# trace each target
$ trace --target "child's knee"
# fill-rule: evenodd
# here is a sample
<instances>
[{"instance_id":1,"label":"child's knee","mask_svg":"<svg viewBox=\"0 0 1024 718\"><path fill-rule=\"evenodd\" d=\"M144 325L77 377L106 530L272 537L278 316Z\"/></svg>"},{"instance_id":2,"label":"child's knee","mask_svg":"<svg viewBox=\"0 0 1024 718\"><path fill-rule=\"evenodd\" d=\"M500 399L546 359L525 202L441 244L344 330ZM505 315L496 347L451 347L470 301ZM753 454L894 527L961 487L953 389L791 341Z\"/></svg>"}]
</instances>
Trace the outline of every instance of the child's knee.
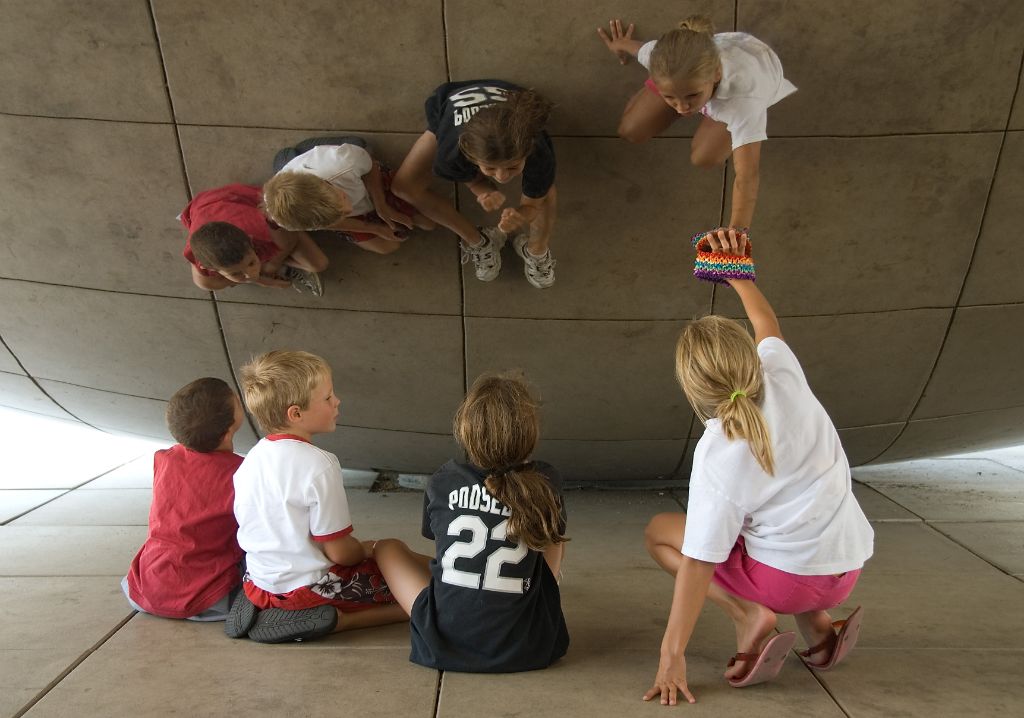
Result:
<instances>
[{"instance_id":1,"label":"child's knee","mask_svg":"<svg viewBox=\"0 0 1024 718\"><path fill-rule=\"evenodd\" d=\"M646 526L644 536L646 546L649 552L657 545L668 545L673 542L672 537L677 530L680 519L680 513L660 513L653 517Z\"/></svg>"},{"instance_id":2,"label":"child's knee","mask_svg":"<svg viewBox=\"0 0 1024 718\"><path fill-rule=\"evenodd\" d=\"M326 271L329 265L329 261L327 257L321 254L321 255L310 258L310 264L313 271L318 273Z\"/></svg>"},{"instance_id":3,"label":"child's knee","mask_svg":"<svg viewBox=\"0 0 1024 718\"><path fill-rule=\"evenodd\" d=\"M713 154L701 149L691 149L690 159L692 164L698 168L707 169L723 166L725 159L713 155Z\"/></svg>"},{"instance_id":4,"label":"child's knee","mask_svg":"<svg viewBox=\"0 0 1024 718\"><path fill-rule=\"evenodd\" d=\"M390 190L395 196L413 205L420 194L420 189L407 177L398 172L393 179Z\"/></svg>"},{"instance_id":5,"label":"child's knee","mask_svg":"<svg viewBox=\"0 0 1024 718\"><path fill-rule=\"evenodd\" d=\"M645 142L652 138L651 133L627 117L625 115L620 121L617 131L619 137L633 144L640 144Z\"/></svg>"}]
</instances>

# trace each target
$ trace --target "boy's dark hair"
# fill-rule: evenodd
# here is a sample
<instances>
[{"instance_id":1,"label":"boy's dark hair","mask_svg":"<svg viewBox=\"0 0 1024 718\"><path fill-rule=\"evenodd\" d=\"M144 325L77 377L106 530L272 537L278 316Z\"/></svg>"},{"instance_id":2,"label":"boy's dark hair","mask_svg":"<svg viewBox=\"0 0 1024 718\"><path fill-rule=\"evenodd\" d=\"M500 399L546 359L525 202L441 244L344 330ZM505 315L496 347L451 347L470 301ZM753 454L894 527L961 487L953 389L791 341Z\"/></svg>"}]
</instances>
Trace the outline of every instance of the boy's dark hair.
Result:
<instances>
[{"instance_id":1,"label":"boy's dark hair","mask_svg":"<svg viewBox=\"0 0 1024 718\"><path fill-rule=\"evenodd\" d=\"M170 433L179 443L197 452L211 452L219 446L225 434L234 423L234 392L227 383L220 379L207 377L196 380L181 388L171 397L166 413L166 420Z\"/></svg>"},{"instance_id":2,"label":"boy's dark hair","mask_svg":"<svg viewBox=\"0 0 1024 718\"><path fill-rule=\"evenodd\" d=\"M198 262L205 267L212 269L236 266L241 262L252 248L251 239L243 230L227 222L209 222L196 229L191 235L189 241L193 254Z\"/></svg>"}]
</instances>

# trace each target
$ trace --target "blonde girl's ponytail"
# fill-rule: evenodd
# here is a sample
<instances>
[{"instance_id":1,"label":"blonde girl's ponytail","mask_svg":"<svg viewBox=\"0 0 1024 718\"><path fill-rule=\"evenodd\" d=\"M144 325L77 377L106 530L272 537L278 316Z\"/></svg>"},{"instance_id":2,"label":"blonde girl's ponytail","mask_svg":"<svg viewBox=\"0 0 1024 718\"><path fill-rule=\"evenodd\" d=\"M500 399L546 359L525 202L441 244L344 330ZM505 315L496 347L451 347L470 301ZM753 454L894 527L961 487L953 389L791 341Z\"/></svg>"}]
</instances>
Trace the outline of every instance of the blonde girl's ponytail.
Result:
<instances>
[{"instance_id":1,"label":"blonde girl's ponytail","mask_svg":"<svg viewBox=\"0 0 1024 718\"><path fill-rule=\"evenodd\" d=\"M696 15L683 20L676 29L662 35L657 42L651 55L650 73L653 78L669 81L711 81L721 67L721 60L713 39L714 26L709 17Z\"/></svg>"},{"instance_id":2,"label":"blonde girl's ponytail","mask_svg":"<svg viewBox=\"0 0 1024 718\"><path fill-rule=\"evenodd\" d=\"M680 336L676 351L676 376L694 411L704 424L711 418L719 418L724 433L729 440L743 439L748 442L752 454L765 473L774 475L774 459L768 427L760 408L764 393L763 370L752 337L738 322L711 314L686 326Z\"/></svg>"},{"instance_id":3,"label":"blonde girl's ponytail","mask_svg":"<svg viewBox=\"0 0 1024 718\"><path fill-rule=\"evenodd\" d=\"M539 415L537 403L523 380L509 375L484 375L476 380L455 415L453 422L454 434L472 462L486 471L485 486L489 493L509 509L507 537L525 543L530 549L539 550L569 540L562 535L562 509L560 500L547 479L529 460L539 438Z\"/></svg>"},{"instance_id":4,"label":"blonde girl's ponytail","mask_svg":"<svg viewBox=\"0 0 1024 718\"><path fill-rule=\"evenodd\" d=\"M532 151L538 134L544 129L554 105L533 90L522 89L508 92L505 101L496 103L477 112L466 125L459 139L459 148L464 155L476 164L519 161L526 158Z\"/></svg>"},{"instance_id":5,"label":"blonde girl's ponytail","mask_svg":"<svg viewBox=\"0 0 1024 718\"><path fill-rule=\"evenodd\" d=\"M703 33L713 36L715 28L713 22L709 17L701 15L693 15L678 23L678 29L687 30L696 33Z\"/></svg>"}]
</instances>

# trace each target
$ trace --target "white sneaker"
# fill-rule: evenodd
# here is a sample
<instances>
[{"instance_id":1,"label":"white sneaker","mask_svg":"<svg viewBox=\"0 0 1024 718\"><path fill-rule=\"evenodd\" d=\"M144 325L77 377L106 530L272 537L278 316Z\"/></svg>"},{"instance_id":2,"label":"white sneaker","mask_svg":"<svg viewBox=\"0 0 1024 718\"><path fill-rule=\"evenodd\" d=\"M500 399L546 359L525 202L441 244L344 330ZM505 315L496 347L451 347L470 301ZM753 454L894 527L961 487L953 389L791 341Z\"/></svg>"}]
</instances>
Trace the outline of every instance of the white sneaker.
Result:
<instances>
[{"instance_id":1,"label":"white sneaker","mask_svg":"<svg viewBox=\"0 0 1024 718\"><path fill-rule=\"evenodd\" d=\"M515 238L513 242L516 253L524 260L524 273L530 284L537 288L542 289L552 286L555 280L554 269L556 262L552 257L549 249L541 258L533 255L527 250L528 240L528 235L522 234Z\"/></svg>"},{"instance_id":2,"label":"white sneaker","mask_svg":"<svg viewBox=\"0 0 1024 718\"><path fill-rule=\"evenodd\" d=\"M500 252L506 241L506 234L496 227L478 228L482 242L475 246L469 246L461 241L462 257L463 265L471 258L474 264L476 279L487 282L494 280L499 274L501 267L501 259Z\"/></svg>"}]
</instances>

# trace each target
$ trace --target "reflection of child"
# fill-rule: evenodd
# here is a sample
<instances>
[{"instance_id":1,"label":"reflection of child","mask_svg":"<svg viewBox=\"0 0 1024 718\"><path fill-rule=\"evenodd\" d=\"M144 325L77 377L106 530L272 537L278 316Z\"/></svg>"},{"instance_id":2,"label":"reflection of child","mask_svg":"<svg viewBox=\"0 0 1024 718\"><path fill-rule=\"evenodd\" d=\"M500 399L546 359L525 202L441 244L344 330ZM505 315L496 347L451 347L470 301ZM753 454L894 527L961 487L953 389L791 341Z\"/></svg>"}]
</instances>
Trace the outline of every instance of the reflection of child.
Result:
<instances>
[{"instance_id":1,"label":"reflection of child","mask_svg":"<svg viewBox=\"0 0 1024 718\"><path fill-rule=\"evenodd\" d=\"M338 457L311 444L313 434L333 432L340 402L335 395L329 366L319 357L305 352L273 351L255 358L240 369L245 403L262 428L269 432L248 454L235 474L235 515L239 523L238 542L246 552L247 572L243 584L244 594L232 605L227 634L269 643L315 638L329 633L407 620L389 591L372 557L372 547L354 538Z\"/></svg>"},{"instance_id":2,"label":"reflection of child","mask_svg":"<svg viewBox=\"0 0 1024 718\"><path fill-rule=\"evenodd\" d=\"M508 234L518 234L513 242L529 283L538 288L548 288L554 281L554 264L548 245L556 217L555 164L554 148L544 128L553 105L536 93L501 80L479 80L447 83L438 87L426 103L427 130L416 142L394 177L394 191L428 217L459 235L465 258L473 259L476 277L483 282L497 278L501 267L500 252ZM497 227L478 229L446 199L430 190L431 174L453 182L465 183L485 211L497 211L508 198L494 186L523 175L521 206L504 208Z\"/></svg>"},{"instance_id":3,"label":"reflection of child","mask_svg":"<svg viewBox=\"0 0 1024 718\"><path fill-rule=\"evenodd\" d=\"M796 88L784 77L779 58L770 47L747 33L733 32L715 34L711 20L702 16L692 16L657 40L644 43L633 39L633 24L624 31L619 20L610 21L608 32L597 30L609 50L618 55L622 63L632 55L651 73L647 83L627 103L619 128L619 135L632 142L643 142L661 133L680 116L703 115L691 143L691 162L698 167L720 167L732 154L735 174L726 247L739 254L745 243L746 230L751 226L758 194L760 150L766 134L768 108L794 92ZM716 238L711 249L720 249Z\"/></svg>"},{"instance_id":4,"label":"reflection of child","mask_svg":"<svg viewBox=\"0 0 1024 718\"><path fill-rule=\"evenodd\" d=\"M392 173L371 156L367 149L342 138L324 138L307 141L299 145L313 145L286 163L263 187L264 208L270 218L282 227L293 230L333 230L344 233L360 248L382 254L389 254L399 249L406 236L405 230L414 226L430 230L436 225L391 192Z\"/></svg>"},{"instance_id":5,"label":"reflection of child","mask_svg":"<svg viewBox=\"0 0 1024 718\"><path fill-rule=\"evenodd\" d=\"M725 674L734 687L768 681L777 674L796 637L791 632L775 635L776 613L792 614L809 647L803 654L812 668L827 669L839 662L855 644L862 614L858 607L836 634L827 611L846 601L873 549L873 532L853 494L849 465L834 426L809 386L798 361L783 339L773 310L752 281L731 279L754 329L757 344L738 322L711 315L687 325L679 339L676 356L676 375L695 413L705 422L706 430L695 451L687 514L659 514L647 525L647 549L662 568L676 577L672 606L661 649L661 661L654 686L645 694L645 701L660 695L662 703L675 704L678 690L693 703L686 681L685 651L706 596L723 609L735 623L738 651Z\"/></svg>"},{"instance_id":6,"label":"reflection of child","mask_svg":"<svg viewBox=\"0 0 1024 718\"><path fill-rule=\"evenodd\" d=\"M232 452L233 437L245 419L241 405L231 388L221 379L203 378L186 385L171 397L166 414L168 429L179 443L169 449L157 451L154 457L153 495L147 540L133 560L121 585L133 608L155 615L199 621L223 621L228 613L230 594L238 591L241 580L238 564L244 556L236 539L237 524L233 513L234 491L231 478L243 459Z\"/></svg>"},{"instance_id":7,"label":"reflection of child","mask_svg":"<svg viewBox=\"0 0 1024 718\"><path fill-rule=\"evenodd\" d=\"M565 524L560 478L552 466L530 459L539 436L537 404L520 380L497 376L479 377L455 415L455 434L472 463L447 462L430 479L424 500L423 536L436 541L436 559L411 552L403 542L392 539L379 541L375 555L399 604L411 615L412 661L432 668L470 672L511 672L545 668L565 654L569 641L556 580L562 558Z\"/></svg>"},{"instance_id":8,"label":"reflection of child","mask_svg":"<svg viewBox=\"0 0 1024 718\"><path fill-rule=\"evenodd\" d=\"M306 233L286 231L268 223L260 207L260 188L248 185L235 184L199 193L183 210L180 220L189 232L183 255L190 264L194 283L204 290L223 290L245 282L272 287L294 287L320 296L323 292L321 281L317 273L326 270L328 259Z\"/></svg>"}]
</instances>

